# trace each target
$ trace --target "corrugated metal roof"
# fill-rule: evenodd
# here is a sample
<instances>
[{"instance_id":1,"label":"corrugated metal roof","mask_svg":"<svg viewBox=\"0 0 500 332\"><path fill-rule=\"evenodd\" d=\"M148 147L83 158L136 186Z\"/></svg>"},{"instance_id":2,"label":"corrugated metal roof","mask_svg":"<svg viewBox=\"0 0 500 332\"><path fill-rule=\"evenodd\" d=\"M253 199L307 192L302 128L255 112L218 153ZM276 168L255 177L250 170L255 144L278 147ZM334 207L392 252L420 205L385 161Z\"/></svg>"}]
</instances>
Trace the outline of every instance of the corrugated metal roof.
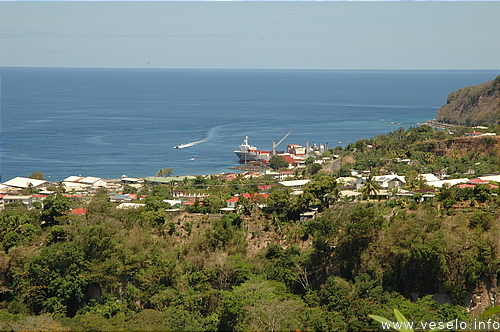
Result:
<instances>
[{"instance_id":1,"label":"corrugated metal roof","mask_svg":"<svg viewBox=\"0 0 500 332\"><path fill-rule=\"evenodd\" d=\"M83 179L84 179L84 177L78 176L69 176L69 177L63 180L63 182L78 182Z\"/></svg>"},{"instance_id":2,"label":"corrugated metal roof","mask_svg":"<svg viewBox=\"0 0 500 332\"><path fill-rule=\"evenodd\" d=\"M13 187L22 188L28 188L30 183L35 187L37 187L47 183L47 181L28 178L22 177L17 177L15 178L3 183L5 185Z\"/></svg>"},{"instance_id":3,"label":"corrugated metal roof","mask_svg":"<svg viewBox=\"0 0 500 332\"><path fill-rule=\"evenodd\" d=\"M301 186L306 184L312 180L298 180L284 181L278 182L281 184L285 186Z\"/></svg>"},{"instance_id":4,"label":"corrugated metal roof","mask_svg":"<svg viewBox=\"0 0 500 332\"><path fill-rule=\"evenodd\" d=\"M104 181L103 179L96 177L86 177L79 182L84 183L93 184L99 181Z\"/></svg>"},{"instance_id":5,"label":"corrugated metal roof","mask_svg":"<svg viewBox=\"0 0 500 332\"><path fill-rule=\"evenodd\" d=\"M383 175L381 176L376 176L374 177L375 181L380 182L378 181L382 182L391 181L396 179L402 182L406 182L404 176L392 175Z\"/></svg>"},{"instance_id":6,"label":"corrugated metal roof","mask_svg":"<svg viewBox=\"0 0 500 332\"><path fill-rule=\"evenodd\" d=\"M176 177L149 177L144 180L146 180L150 182L165 183L167 184L171 182L172 181L181 181L185 179L189 179L188 180L197 178L194 176L178 176Z\"/></svg>"},{"instance_id":7,"label":"corrugated metal roof","mask_svg":"<svg viewBox=\"0 0 500 332\"><path fill-rule=\"evenodd\" d=\"M466 183L468 180L467 178L464 178L460 179L453 179L434 181L430 182L427 184L436 187L441 187L445 184L449 184L451 186L462 183Z\"/></svg>"}]
</instances>

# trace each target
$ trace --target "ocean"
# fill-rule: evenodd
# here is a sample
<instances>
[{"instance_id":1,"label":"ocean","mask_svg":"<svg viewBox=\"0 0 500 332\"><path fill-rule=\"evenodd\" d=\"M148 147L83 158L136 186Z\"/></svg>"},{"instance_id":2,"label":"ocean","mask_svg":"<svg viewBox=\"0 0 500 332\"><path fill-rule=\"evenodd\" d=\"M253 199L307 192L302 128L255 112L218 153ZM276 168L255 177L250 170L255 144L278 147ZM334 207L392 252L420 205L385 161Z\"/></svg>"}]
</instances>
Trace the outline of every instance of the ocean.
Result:
<instances>
[{"instance_id":1,"label":"ocean","mask_svg":"<svg viewBox=\"0 0 500 332\"><path fill-rule=\"evenodd\" d=\"M293 131L279 147L283 150L287 144L328 143L329 147L344 146L359 139L369 138L435 118L436 111L445 104L447 94L460 88L489 81L499 75L498 71L387 71L347 70L222 70L200 69L106 69L52 68L0 68L1 96L1 182L17 176L28 176L35 171L42 171L48 181L59 181L71 175L92 176L107 178L155 176L157 169L171 167L175 175L213 174L231 172L238 160L234 152L246 137L261 150L271 150L271 141L278 141L289 131ZM173 147L192 142L200 143L181 149Z\"/></svg>"}]
</instances>

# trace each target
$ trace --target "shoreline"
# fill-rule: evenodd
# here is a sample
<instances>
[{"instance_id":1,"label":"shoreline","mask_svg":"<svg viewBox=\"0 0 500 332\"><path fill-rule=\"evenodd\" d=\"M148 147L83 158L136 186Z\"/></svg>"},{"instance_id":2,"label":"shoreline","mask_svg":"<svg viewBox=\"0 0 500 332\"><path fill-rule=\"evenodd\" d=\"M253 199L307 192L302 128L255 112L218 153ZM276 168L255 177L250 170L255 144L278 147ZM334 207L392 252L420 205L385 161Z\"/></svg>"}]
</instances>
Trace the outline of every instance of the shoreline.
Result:
<instances>
[{"instance_id":1,"label":"shoreline","mask_svg":"<svg viewBox=\"0 0 500 332\"><path fill-rule=\"evenodd\" d=\"M201 176L230 173L241 172L263 172L267 168L261 165L249 164L241 164L237 165L233 164L234 165L228 165L225 167L220 167L225 170L220 169L219 172L213 172L202 171L198 173L188 173L184 174L182 171L178 174L174 175L177 177L202 175ZM464 127L462 126L439 122L435 119L431 119L424 122L415 122L416 125L419 126L427 125L436 128L446 130L455 131L459 126ZM103 179L108 181L116 179L118 177L116 175L112 175L108 178L107 176L92 175ZM142 176L131 175L128 177L139 178L143 178L154 177L154 174L150 175L140 175ZM62 179L57 181L51 180L51 176L50 172L44 172L48 177L48 181L52 183L56 183L62 181ZM4 176L2 176L2 181L5 181ZM21 176L19 175L15 175L13 178ZM476 128L474 127L465 127L468 128ZM66 175L62 178L69 176L70 175ZM354 144L355 142L349 142ZM76 173L81 173L79 172L73 172ZM6 180L10 180L10 178Z\"/></svg>"},{"instance_id":2,"label":"shoreline","mask_svg":"<svg viewBox=\"0 0 500 332\"><path fill-rule=\"evenodd\" d=\"M453 130L457 125L442 123L435 120L437 119L433 119L422 123L418 123L416 124L420 126L425 125L429 125L429 126L441 129L448 129Z\"/></svg>"},{"instance_id":3,"label":"shoreline","mask_svg":"<svg viewBox=\"0 0 500 332\"><path fill-rule=\"evenodd\" d=\"M456 131L458 127L459 128L472 129L480 130L484 130L488 129L487 127L483 126L468 126L457 124L453 124L441 122L439 122L435 119L433 119L425 122L419 123L416 124L420 126L424 125L428 125L435 128L442 129L447 129L452 131Z\"/></svg>"}]
</instances>

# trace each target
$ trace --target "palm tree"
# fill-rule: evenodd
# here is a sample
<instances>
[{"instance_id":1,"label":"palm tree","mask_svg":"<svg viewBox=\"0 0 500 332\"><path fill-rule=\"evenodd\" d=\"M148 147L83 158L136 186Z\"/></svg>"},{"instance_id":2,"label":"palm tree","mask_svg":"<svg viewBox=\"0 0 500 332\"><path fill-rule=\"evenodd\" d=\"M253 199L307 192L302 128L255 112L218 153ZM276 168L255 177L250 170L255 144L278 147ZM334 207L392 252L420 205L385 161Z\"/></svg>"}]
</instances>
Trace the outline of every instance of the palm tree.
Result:
<instances>
[{"instance_id":1,"label":"palm tree","mask_svg":"<svg viewBox=\"0 0 500 332\"><path fill-rule=\"evenodd\" d=\"M377 183L372 175L370 175L366 178L362 188L361 189L362 196L364 199L368 199L372 195L376 195L378 198L378 193L381 188L382 190L382 187Z\"/></svg>"},{"instance_id":2,"label":"palm tree","mask_svg":"<svg viewBox=\"0 0 500 332\"><path fill-rule=\"evenodd\" d=\"M174 173L172 168L165 168L163 169L159 169L157 172L156 176L159 177L165 177L172 176Z\"/></svg>"},{"instance_id":3,"label":"palm tree","mask_svg":"<svg viewBox=\"0 0 500 332\"><path fill-rule=\"evenodd\" d=\"M34 187L33 183L29 182L27 188L23 189L22 192L24 194L30 195L33 194L40 192Z\"/></svg>"}]
</instances>

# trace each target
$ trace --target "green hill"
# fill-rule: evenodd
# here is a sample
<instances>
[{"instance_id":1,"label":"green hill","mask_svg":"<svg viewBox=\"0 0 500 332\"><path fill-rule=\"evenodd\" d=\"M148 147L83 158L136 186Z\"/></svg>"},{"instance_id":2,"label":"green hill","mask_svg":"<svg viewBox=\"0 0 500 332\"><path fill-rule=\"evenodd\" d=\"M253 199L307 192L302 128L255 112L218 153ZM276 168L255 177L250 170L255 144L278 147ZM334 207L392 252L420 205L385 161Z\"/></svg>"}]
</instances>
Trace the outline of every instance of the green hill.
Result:
<instances>
[{"instance_id":1,"label":"green hill","mask_svg":"<svg viewBox=\"0 0 500 332\"><path fill-rule=\"evenodd\" d=\"M438 111L436 117L437 121L452 124L470 126L475 126L494 123L498 123L499 115L500 75L493 80L479 85L466 87L450 93L447 97L447 104L441 107Z\"/></svg>"}]
</instances>

